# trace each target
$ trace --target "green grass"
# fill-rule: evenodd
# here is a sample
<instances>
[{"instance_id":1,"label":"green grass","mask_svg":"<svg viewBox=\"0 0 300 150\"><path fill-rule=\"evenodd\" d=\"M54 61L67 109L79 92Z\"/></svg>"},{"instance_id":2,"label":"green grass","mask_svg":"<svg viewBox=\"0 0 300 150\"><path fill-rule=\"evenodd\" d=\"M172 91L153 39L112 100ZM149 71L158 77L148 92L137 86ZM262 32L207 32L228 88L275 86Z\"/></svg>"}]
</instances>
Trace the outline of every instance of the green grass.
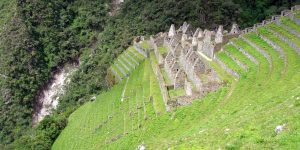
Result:
<instances>
[{"instance_id":1,"label":"green grass","mask_svg":"<svg viewBox=\"0 0 300 150\"><path fill-rule=\"evenodd\" d=\"M167 85L168 85L172 84L171 80L169 78L165 69L163 68L161 69L164 80Z\"/></svg>"},{"instance_id":2,"label":"green grass","mask_svg":"<svg viewBox=\"0 0 300 150\"><path fill-rule=\"evenodd\" d=\"M118 66L117 68L114 64L110 66L112 67L111 68L116 71L116 72L121 78L125 76L124 75L118 68Z\"/></svg>"},{"instance_id":3,"label":"green grass","mask_svg":"<svg viewBox=\"0 0 300 150\"><path fill-rule=\"evenodd\" d=\"M120 77L123 78L124 76L122 72L120 71L116 65L117 64L124 70L125 74L130 75L131 73L135 68L138 64L135 63L132 59L133 59L138 63L144 60L146 58L140 54L132 47L130 47L115 59L113 64L112 64L110 68L115 70ZM131 65L123 58L127 58L128 61L131 62L132 65ZM132 58L131 60L125 53L129 54ZM117 60L122 60L120 61L124 63L121 63ZM126 68L126 66L129 69L128 71ZM118 82L120 82L119 80Z\"/></svg>"},{"instance_id":4,"label":"green grass","mask_svg":"<svg viewBox=\"0 0 300 150\"><path fill-rule=\"evenodd\" d=\"M137 51L133 46L132 46L128 48L129 51L135 54L135 55L139 60L143 60L144 58L144 56Z\"/></svg>"},{"instance_id":5,"label":"green grass","mask_svg":"<svg viewBox=\"0 0 300 150\"><path fill-rule=\"evenodd\" d=\"M298 25L293 21L286 17L283 17L281 20L280 19L281 23L285 25L298 32L299 33L300 33L300 29L299 25Z\"/></svg>"},{"instance_id":6,"label":"green grass","mask_svg":"<svg viewBox=\"0 0 300 150\"><path fill-rule=\"evenodd\" d=\"M129 64L126 60L125 62L124 55L122 55L117 58L122 61L131 71L134 69L134 66ZM128 59L127 58L127 60L128 60Z\"/></svg>"},{"instance_id":7,"label":"green grass","mask_svg":"<svg viewBox=\"0 0 300 150\"><path fill-rule=\"evenodd\" d=\"M180 96L184 96L185 95L185 91L184 88L180 88L176 89L173 89L168 91L171 98L177 97Z\"/></svg>"},{"instance_id":8,"label":"green grass","mask_svg":"<svg viewBox=\"0 0 300 150\"><path fill-rule=\"evenodd\" d=\"M147 41L143 41L142 43L141 41L141 47L145 49L151 49L151 47L148 43Z\"/></svg>"},{"instance_id":9,"label":"green grass","mask_svg":"<svg viewBox=\"0 0 300 150\"><path fill-rule=\"evenodd\" d=\"M130 70L128 70L125 68L125 64L118 61L115 61L114 64L117 65L121 68L122 68L126 75L127 73L127 75L130 74Z\"/></svg>"},{"instance_id":10,"label":"green grass","mask_svg":"<svg viewBox=\"0 0 300 150\"><path fill-rule=\"evenodd\" d=\"M252 67L256 65L248 59L245 55L232 45L231 44L227 44L229 45L224 46L224 50L231 54L232 56L240 61L244 64L245 64L250 68L254 68Z\"/></svg>"},{"instance_id":11,"label":"green grass","mask_svg":"<svg viewBox=\"0 0 300 150\"><path fill-rule=\"evenodd\" d=\"M133 64L134 66L137 66L138 64L136 64L136 61L137 63L139 62L134 56L133 57L132 54L127 52L127 51L123 54L123 57L126 57L129 62L131 62L131 64ZM127 56L126 54L130 55L131 57ZM133 61L132 59L134 59ZM125 53L127 53L125 54ZM132 59L131 58L132 58Z\"/></svg>"},{"instance_id":12,"label":"green grass","mask_svg":"<svg viewBox=\"0 0 300 150\"><path fill-rule=\"evenodd\" d=\"M125 80L114 86L110 91L100 94L95 102L90 102L81 107L70 116L68 125L63 131L52 147L54 149L136 149L138 145L143 144L149 149L204 149L300 149L300 121L299 117L300 109L300 57L289 45L278 38L265 27L258 29L258 33L268 38L283 49L285 57L281 58L279 53L253 32L243 36L266 52L271 57L271 63L257 50L239 38L231 41L242 48L257 59L260 64L256 65L230 44L225 46L224 50L249 67L248 72L244 71L230 58L222 52L216 54L226 65L244 76L237 81L213 61L209 63L216 71L225 84L217 91L211 93L187 106L178 107L171 112L165 112L159 92L158 83L151 67L150 60L146 59L129 77L125 94L126 100L120 103L120 98L125 84ZM286 128L278 136L274 132L275 126L286 124ZM179 95L185 90L180 89L176 91L169 91L175 93L170 95ZM108 120L109 116L114 116L105 124L99 129L99 125ZM157 112L164 112L158 116ZM150 54L152 61L156 62Z\"/></svg>"},{"instance_id":13,"label":"green grass","mask_svg":"<svg viewBox=\"0 0 300 150\"><path fill-rule=\"evenodd\" d=\"M158 48L158 49L161 55L163 55L167 53L167 48L163 46L159 47Z\"/></svg>"},{"instance_id":14,"label":"green grass","mask_svg":"<svg viewBox=\"0 0 300 150\"><path fill-rule=\"evenodd\" d=\"M267 27L273 30L273 31L278 33L287 38L294 43L299 47L300 47L300 38L299 38L295 35L291 33L277 25L273 23L271 25L270 23Z\"/></svg>"},{"instance_id":15,"label":"green grass","mask_svg":"<svg viewBox=\"0 0 300 150\"><path fill-rule=\"evenodd\" d=\"M156 114L161 114L165 112L166 111L165 106L162 95L160 88L159 83L156 76L150 76L150 95L151 95L153 99L153 103L156 111ZM155 69L159 67L158 64L157 60L153 51L150 54L151 67L152 67L150 71L152 75L153 74L154 74Z\"/></svg>"},{"instance_id":16,"label":"green grass","mask_svg":"<svg viewBox=\"0 0 300 150\"><path fill-rule=\"evenodd\" d=\"M295 17L298 19L300 19L300 12L299 11L295 13Z\"/></svg>"},{"instance_id":17,"label":"green grass","mask_svg":"<svg viewBox=\"0 0 300 150\"><path fill-rule=\"evenodd\" d=\"M228 56L223 52L221 52L217 54L217 57L231 69L240 75L241 75L245 72L244 71L233 59Z\"/></svg>"}]
</instances>

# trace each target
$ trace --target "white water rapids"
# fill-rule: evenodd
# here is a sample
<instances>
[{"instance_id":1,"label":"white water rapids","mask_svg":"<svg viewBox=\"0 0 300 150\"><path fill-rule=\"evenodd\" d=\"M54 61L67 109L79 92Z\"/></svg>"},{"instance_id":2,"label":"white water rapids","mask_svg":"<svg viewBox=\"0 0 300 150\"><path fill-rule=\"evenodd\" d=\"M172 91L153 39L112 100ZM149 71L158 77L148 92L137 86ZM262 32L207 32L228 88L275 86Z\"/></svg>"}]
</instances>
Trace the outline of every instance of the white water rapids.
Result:
<instances>
[{"instance_id":1,"label":"white water rapids","mask_svg":"<svg viewBox=\"0 0 300 150\"><path fill-rule=\"evenodd\" d=\"M37 97L37 99L35 103L33 116L32 119L32 124L35 125L41 121L44 117L50 114L51 114L52 110L57 108L59 101L59 97L64 94L66 85L70 82L70 76L77 70L79 66L78 63L69 63L64 66L53 73L52 78L51 78L49 83L47 83L45 87L40 91Z\"/></svg>"}]
</instances>

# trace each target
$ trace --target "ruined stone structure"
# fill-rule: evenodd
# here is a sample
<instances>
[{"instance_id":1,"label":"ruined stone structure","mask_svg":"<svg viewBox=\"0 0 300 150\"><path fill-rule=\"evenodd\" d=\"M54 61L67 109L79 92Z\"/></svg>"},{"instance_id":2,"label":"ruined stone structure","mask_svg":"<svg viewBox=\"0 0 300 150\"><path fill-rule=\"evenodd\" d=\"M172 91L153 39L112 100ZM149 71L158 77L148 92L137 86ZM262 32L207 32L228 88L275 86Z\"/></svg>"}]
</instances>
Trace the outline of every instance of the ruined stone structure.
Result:
<instances>
[{"instance_id":1,"label":"ruined stone structure","mask_svg":"<svg viewBox=\"0 0 300 150\"><path fill-rule=\"evenodd\" d=\"M223 26L219 26L217 31L204 30L197 28L193 31L192 26L185 22L177 31L174 25L172 25L167 33L160 33L150 38L150 43L154 49L154 52L159 64L165 71L174 89L180 88L184 88L187 96L192 96L195 92L201 95L210 91L214 91L219 85L221 81L215 71L208 65L208 61L214 59L214 55L222 46L228 42L230 38L237 37L240 33L238 26L234 23L230 32L223 29ZM158 51L158 46L163 46L167 49L167 53L163 55Z\"/></svg>"}]
</instances>

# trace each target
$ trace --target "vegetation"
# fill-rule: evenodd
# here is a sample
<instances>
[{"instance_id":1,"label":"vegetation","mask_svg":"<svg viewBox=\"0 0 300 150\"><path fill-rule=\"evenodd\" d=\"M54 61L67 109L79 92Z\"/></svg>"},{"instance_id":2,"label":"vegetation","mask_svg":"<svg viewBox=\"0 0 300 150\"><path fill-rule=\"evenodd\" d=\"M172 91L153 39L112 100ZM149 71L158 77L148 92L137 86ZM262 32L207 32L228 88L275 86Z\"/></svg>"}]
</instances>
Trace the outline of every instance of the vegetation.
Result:
<instances>
[{"instance_id":1,"label":"vegetation","mask_svg":"<svg viewBox=\"0 0 300 150\"><path fill-rule=\"evenodd\" d=\"M116 16L109 16L110 6L110 0L68 0L37 1L31 0L15 0L7 1L1 0L0 5L0 33L0 113L0 149L49 149L51 145L67 123L68 116L81 105L90 100L91 95L99 94L110 88L106 81L107 71L114 59L129 47L128 53L135 53L130 46L132 39L138 35L151 35L166 30L173 22L177 27L185 21L189 22L194 26L213 29L222 23L227 28L235 21L243 27L250 26L270 15L299 2L295 0L290 1L286 0L277 1L269 0L254 1L226 0L209 1L203 0L182 0L178 1L170 0L160 1L130 0L125 2ZM51 73L66 62L75 61L80 58L81 64L80 70L73 76L64 96L60 98L60 105L54 113L45 119L36 127L32 128L31 120L35 97L51 77ZM158 110L152 112L162 112L161 103L157 103ZM158 96L157 88L151 93ZM150 84L147 88L146 92L151 92ZM142 46L146 48L150 46L144 43ZM158 85L153 78L153 86ZM149 110L154 109L146 105ZM224 94L221 89L220 95ZM145 85L150 83L145 81Z\"/></svg>"},{"instance_id":2,"label":"vegetation","mask_svg":"<svg viewBox=\"0 0 300 150\"><path fill-rule=\"evenodd\" d=\"M259 63L258 66L240 52L240 51L230 44L226 45L224 50L235 58L247 65L249 69L243 73L236 63L223 52L216 55L231 69L243 74L243 77L236 82L233 77L228 78L224 71L219 71L220 69L212 65L218 72L221 77L226 77L229 84L212 93L188 106L180 107L175 110L150 119L140 128L133 128L134 130L124 133L120 132L119 136L113 136L115 131L111 128L115 121L108 121L107 126L103 126L101 132L109 134L104 134L76 133L75 129L82 128L83 130L96 128L86 121L79 126L73 125L80 122L74 120L82 120L81 117L72 118L73 122L70 122L54 144L53 149L63 149L69 141L78 140L79 146L74 145L73 149L83 149L87 147L94 149L100 148L105 149L114 149L118 148L133 149L142 144L151 149L161 149L165 148L180 149L205 149L209 148L242 149L253 148L258 149L262 147L269 149L279 149L283 148L296 149L299 145L299 127L300 123L297 116L300 111L298 101L300 98L299 87L300 75L299 77L300 61L299 56L293 48L270 32L266 27L258 28L258 32L275 43L283 49L286 57L278 57L281 55L255 33L251 33L244 35L244 37L265 51L271 58L271 63L258 51L241 39L233 39L232 42L256 58ZM286 128L279 135L274 132L275 126L286 124ZM144 67L144 72L139 69L132 74L129 79L135 78L139 80L136 76L142 76L146 71ZM109 137L106 143L100 142L94 143L88 142L98 138L100 135L102 138ZM101 111L101 109L90 109L82 106L82 109L75 112L74 114L83 114L81 110L89 111ZM118 116L122 116L123 112L112 113ZM92 139L79 138L82 134ZM128 101L135 103L134 99L129 98ZM137 93L143 93L141 87ZM116 87L123 85L119 83ZM126 120L126 116L124 118L119 120ZM128 83L127 87L133 83ZM135 108L130 110L134 112ZM133 123L134 126L139 123ZM284 64L288 61L288 65ZM288 113L285 109L289 109ZM112 93L110 95L116 95Z\"/></svg>"}]
</instances>

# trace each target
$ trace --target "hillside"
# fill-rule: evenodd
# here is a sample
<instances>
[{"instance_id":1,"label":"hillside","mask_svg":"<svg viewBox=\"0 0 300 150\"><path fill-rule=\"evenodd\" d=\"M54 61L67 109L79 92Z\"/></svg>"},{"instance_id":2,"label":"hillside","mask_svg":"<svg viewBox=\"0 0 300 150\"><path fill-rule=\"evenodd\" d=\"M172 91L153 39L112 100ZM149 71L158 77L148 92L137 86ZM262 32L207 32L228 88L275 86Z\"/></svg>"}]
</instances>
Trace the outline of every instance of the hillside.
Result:
<instances>
[{"instance_id":1,"label":"hillside","mask_svg":"<svg viewBox=\"0 0 300 150\"><path fill-rule=\"evenodd\" d=\"M234 28L229 32L223 31L222 26L215 32L207 30L203 32L194 30L190 35L185 29L189 26L185 24L175 31L175 27L171 27L169 33L158 34L142 42L136 43L116 59L110 69L108 78L110 82L115 84L111 89L98 95L95 101L88 102L71 114L68 120L68 124L53 145L52 149L135 149L139 147L150 149L241 149L300 149L300 122L299 118L300 106L300 27L299 6L292 7L292 11L283 11L281 16L275 16L251 27L241 31ZM175 78L168 70L168 58L173 55L172 61L176 59L177 51L180 58L186 48L177 46L185 44L198 47L194 50L189 51L187 57L197 56L198 60L204 64L206 71L199 74L202 85L198 88L196 76L189 76L189 68L194 67L189 65L186 69L181 63L176 61L172 63L171 72L174 71L174 64L179 63ZM192 99L195 92L197 98L187 104L182 104L179 99L185 96ZM207 43L211 45L214 37L214 47L211 52L199 47ZM183 81L176 80L181 68L187 75ZM206 86L216 82L218 83L216 88L206 89ZM209 73L216 72L219 81ZM218 44L218 37L225 38ZM197 45L192 44L196 41Z\"/></svg>"},{"instance_id":2,"label":"hillside","mask_svg":"<svg viewBox=\"0 0 300 150\"><path fill-rule=\"evenodd\" d=\"M240 54L234 55L230 53L241 41L234 39L247 30L239 31L238 26L242 29L300 3L300 0L261 0L257 1L223 0L208 1L204 0L110 0L54 0L48 1L26 0L0 0L0 129L0 149L30 149L49 150L66 125L72 126L72 122L68 122L69 116L83 105L94 102L100 106L102 93L110 93L114 86L120 86L122 103L118 105L110 100L106 103L124 108L125 102L132 102L132 96L134 91L139 98L141 93L145 103L145 114L133 114L135 108L129 108L124 114L130 113L134 119L144 117L144 121L139 120L138 127L153 132L148 125L153 126L157 123L167 124L167 121L154 121L172 117L183 109L189 109L202 102L210 96L217 96L220 91L226 92L230 87L242 81L252 69L243 59L239 60ZM294 49L298 47L299 21L285 17L278 24L267 26L273 31L279 31L276 35ZM260 65L257 53L246 53L245 49L242 53L256 65ZM129 140L127 136L121 136L118 130L110 139ZM277 56L270 56L260 50L269 63ZM145 85L132 86L131 84L140 84L140 80L144 80L144 74L147 79ZM145 147L154 147L158 145L146 143L148 140L145 136ZM276 48L282 58L287 55L283 50ZM126 127L125 135L133 135L134 133ZM286 58L285 67L290 67L290 62ZM177 132L161 132L156 136ZM134 74L143 78L132 80ZM142 109L139 101L137 101L138 110ZM185 125L195 125L187 120ZM236 26L234 30L230 30L234 22ZM173 23L171 32L166 32ZM136 147L139 142L135 142L131 147ZM105 122L107 120L99 120L94 123ZM299 13L295 13L295 18L299 18ZM123 90L126 86L132 91ZM109 120L113 119L112 115L108 115ZM119 110L116 115L124 113ZM274 67L277 61L269 67ZM106 113L100 110L98 114ZM234 43L226 46L230 41ZM65 137L63 132L60 138ZM174 125L171 121L170 126Z\"/></svg>"}]
</instances>

